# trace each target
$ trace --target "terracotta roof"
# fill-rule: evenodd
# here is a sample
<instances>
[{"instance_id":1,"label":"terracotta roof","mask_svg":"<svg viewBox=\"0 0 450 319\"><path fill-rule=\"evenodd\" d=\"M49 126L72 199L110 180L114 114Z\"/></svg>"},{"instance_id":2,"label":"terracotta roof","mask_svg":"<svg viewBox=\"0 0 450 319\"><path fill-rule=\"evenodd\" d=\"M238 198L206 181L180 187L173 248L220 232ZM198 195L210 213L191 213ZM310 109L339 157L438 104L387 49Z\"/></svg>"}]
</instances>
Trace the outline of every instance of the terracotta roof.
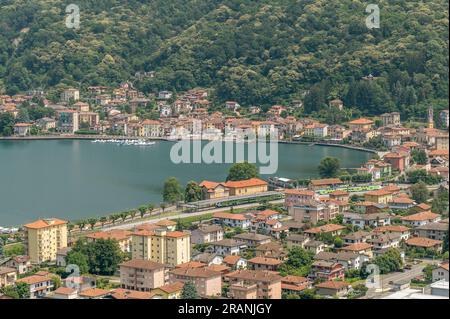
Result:
<instances>
[{"instance_id":1,"label":"terracotta roof","mask_svg":"<svg viewBox=\"0 0 450 319\"><path fill-rule=\"evenodd\" d=\"M364 118L359 118L361 119L357 119L350 122L349 123L349 124L366 125L375 123L371 120Z\"/></svg>"},{"instance_id":2,"label":"terracotta roof","mask_svg":"<svg viewBox=\"0 0 450 319\"><path fill-rule=\"evenodd\" d=\"M433 220L439 217L441 215L433 213L430 211L424 211L426 212L422 212L407 216L401 217L401 220L404 221L420 221Z\"/></svg>"},{"instance_id":3,"label":"terracotta roof","mask_svg":"<svg viewBox=\"0 0 450 319\"><path fill-rule=\"evenodd\" d=\"M406 197L395 197L397 198L393 198L390 203L397 204L414 204L415 202L414 200Z\"/></svg>"},{"instance_id":4,"label":"terracotta roof","mask_svg":"<svg viewBox=\"0 0 450 319\"><path fill-rule=\"evenodd\" d=\"M156 120L152 120L148 119L146 120L145 120L141 123L144 125L155 125L160 124L160 122Z\"/></svg>"},{"instance_id":5,"label":"terracotta roof","mask_svg":"<svg viewBox=\"0 0 450 319\"><path fill-rule=\"evenodd\" d=\"M438 267L440 267L448 271L449 271L449 263L447 262L443 263Z\"/></svg>"},{"instance_id":6,"label":"terracotta roof","mask_svg":"<svg viewBox=\"0 0 450 319\"><path fill-rule=\"evenodd\" d=\"M208 189L213 189L217 187L219 185L223 185L224 187L224 184L222 183L210 181L205 180L203 181L199 184L200 187L204 187Z\"/></svg>"},{"instance_id":7,"label":"terracotta roof","mask_svg":"<svg viewBox=\"0 0 450 319\"><path fill-rule=\"evenodd\" d=\"M229 181L224 184L226 187L233 188L252 187L258 186L262 186L267 185L267 182L258 178L250 178L252 179L237 181Z\"/></svg>"},{"instance_id":8,"label":"terracotta roof","mask_svg":"<svg viewBox=\"0 0 450 319\"><path fill-rule=\"evenodd\" d=\"M138 300L150 299L154 296L154 292L146 292L131 290L119 288L114 290L111 295L112 298L121 300L130 299L140 299Z\"/></svg>"},{"instance_id":9,"label":"terracotta roof","mask_svg":"<svg viewBox=\"0 0 450 319\"><path fill-rule=\"evenodd\" d=\"M259 270L238 270L236 271L231 273L227 275L228 278L245 280L252 281L270 282L274 282L281 281L282 277L279 275L275 273L269 271Z\"/></svg>"},{"instance_id":10,"label":"terracotta roof","mask_svg":"<svg viewBox=\"0 0 450 319\"><path fill-rule=\"evenodd\" d=\"M92 298L105 296L105 295L109 294L109 291L107 290L102 289L98 288L91 288L89 289L83 290L79 295L83 297L87 297Z\"/></svg>"},{"instance_id":11,"label":"terracotta roof","mask_svg":"<svg viewBox=\"0 0 450 319\"><path fill-rule=\"evenodd\" d=\"M415 206L418 207L421 209L426 211L431 209L431 205L429 205L425 203L421 203Z\"/></svg>"},{"instance_id":12,"label":"terracotta roof","mask_svg":"<svg viewBox=\"0 0 450 319\"><path fill-rule=\"evenodd\" d=\"M339 230L345 229L345 227L341 225L333 224L327 224L325 225L309 229L304 232L306 233L315 234L331 232Z\"/></svg>"},{"instance_id":13,"label":"terracotta roof","mask_svg":"<svg viewBox=\"0 0 450 319\"><path fill-rule=\"evenodd\" d=\"M442 244L442 241L438 240L428 239L430 238L418 237L415 237L408 239L406 242L407 245L414 246L422 247L427 248L434 247L434 246Z\"/></svg>"},{"instance_id":14,"label":"terracotta roof","mask_svg":"<svg viewBox=\"0 0 450 319\"><path fill-rule=\"evenodd\" d=\"M237 255L229 255L223 258L223 262L227 264L234 265L239 261L242 257L241 257Z\"/></svg>"},{"instance_id":15,"label":"terracotta roof","mask_svg":"<svg viewBox=\"0 0 450 319\"><path fill-rule=\"evenodd\" d=\"M213 214L213 218L229 219L234 220L242 220L240 221L249 220L244 215L240 214L235 214L222 212L218 212Z\"/></svg>"},{"instance_id":16,"label":"terracotta roof","mask_svg":"<svg viewBox=\"0 0 450 319\"><path fill-rule=\"evenodd\" d=\"M182 282L178 282L179 281L159 287L156 289L159 289L169 294L177 292L182 290L184 286L184 283Z\"/></svg>"},{"instance_id":17,"label":"terracotta roof","mask_svg":"<svg viewBox=\"0 0 450 319\"><path fill-rule=\"evenodd\" d=\"M371 245L367 243L355 243L341 248L340 249L344 251L357 251L366 250L372 248L372 245Z\"/></svg>"},{"instance_id":18,"label":"terracotta roof","mask_svg":"<svg viewBox=\"0 0 450 319\"><path fill-rule=\"evenodd\" d=\"M101 231L86 235L87 238L98 240L96 239L114 239L118 241L129 239L132 234L132 232L126 230L122 230L116 229L118 230L102 231Z\"/></svg>"},{"instance_id":19,"label":"terracotta roof","mask_svg":"<svg viewBox=\"0 0 450 319\"><path fill-rule=\"evenodd\" d=\"M310 196L314 196L316 192L308 190L292 189L285 189L284 192L285 194L292 195Z\"/></svg>"},{"instance_id":20,"label":"terracotta roof","mask_svg":"<svg viewBox=\"0 0 450 319\"><path fill-rule=\"evenodd\" d=\"M392 193L392 192L381 189L380 190L370 191L365 193L365 195L374 196L384 196L391 195Z\"/></svg>"},{"instance_id":21,"label":"terracotta roof","mask_svg":"<svg viewBox=\"0 0 450 319\"><path fill-rule=\"evenodd\" d=\"M348 287L350 284L346 282L342 281L328 281L320 283L314 286L317 288L321 288L338 290L344 288Z\"/></svg>"},{"instance_id":22,"label":"terracotta roof","mask_svg":"<svg viewBox=\"0 0 450 319\"><path fill-rule=\"evenodd\" d=\"M160 269L165 267L165 265L160 263L148 260L134 259L120 264L119 266L121 267L134 268L138 269L155 270Z\"/></svg>"},{"instance_id":23,"label":"terracotta roof","mask_svg":"<svg viewBox=\"0 0 450 319\"><path fill-rule=\"evenodd\" d=\"M209 278L213 278L219 276L221 276L221 273L216 271L211 270L206 268L176 268L172 270L169 273L180 276L192 277Z\"/></svg>"},{"instance_id":24,"label":"terracotta roof","mask_svg":"<svg viewBox=\"0 0 450 319\"><path fill-rule=\"evenodd\" d=\"M389 185L384 187L381 189L389 192L397 192L401 190L401 188L396 185Z\"/></svg>"},{"instance_id":25,"label":"terracotta roof","mask_svg":"<svg viewBox=\"0 0 450 319\"><path fill-rule=\"evenodd\" d=\"M282 281L283 282L300 284L301 283L305 283L310 281L306 278L306 277L290 275L287 275L281 279Z\"/></svg>"},{"instance_id":26,"label":"terracotta roof","mask_svg":"<svg viewBox=\"0 0 450 319\"><path fill-rule=\"evenodd\" d=\"M225 265L221 265L213 264L211 265L206 267L207 269L218 272L225 272L230 270L231 268Z\"/></svg>"},{"instance_id":27,"label":"terracotta roof","mask_svg":"<svg viewBox=\"0 0 450 319\"><path fill-rule=\"evenodd\" d=\"M249 263L266 265L275 266L280 265L282 262L276 259L272 258L259 257L255 257L253 258L248 260Z\"/></svg>"},{"instance_id":28,"label":"terracotta roof","mask_svg":"<svg viewBox=\"0 0 450 319\"><path fill-rule=\"evenodd\" d=\"M408 227L399 225L389 225L385 226L381 226L374 229L373 232L397 232L401 233L406 232L410 230Z\"/></svg>"},{"instance_id":29,"label":"terracotta roof","mask_svg":"<svg viewBox=\"0 0 450 319\"><path fill-rule=\"evenodd\" d=\"M276 215L279 215L280 213L276 211L268 209L261 211L256 215L261 216L268 217Z\"/></svg>"},{"instance_id":30,"label":"terracotta roof","mask_svg":"<svg viewBox=\"0 0 450 319\"><path fill-rule=\"evenodd\" d=\"M25 228L34 229L39 229L56 226L59 225L67 224L69 222L55 218L50 218L48 219L44 219L38 220L34 222L27 224L24 225Z\"/></svg>"},{"instance_id":31,"label":"terracotta roof","mask_svg":"<svg viewBox=\"0 0 450 319\"><path fill-rule=\"evenodd\" d=\"M77 290L72 288L64 287L59 287L53 292L56 294L65 295L69 295L77 292Z\"/></svg>"},{"instance_id":32,"label":"terracotta roof","mask_svg":"<svg viewBox=\"0 0 450 319\"><path fill-rule=\"evenodd\" d=\"M32 276L25 277L17 280L16 282L21 282L30 285L43 282L49 281L53 280L50 277L37 275L30 275Z\"/></svg>"},{"instance_id":33,"label":"terracotta roof","mask_svg":"<svg viewBox=\"0 0 450 319\"><path fill-rule=\"evenodd\" d=\"M177 265L176 268L196 268L205 267L208 265L206 264L201 262L195 261L191 261L187 262Z\"/></svg>"},{"instance_id":34,"label":"terracotta roof","mask_svg":"<svg viewBox=\"0 0 450 319\"><path fill-rule=\"evenodd\" d=\"M167 219L163 219L165 220L161 220L156 223L157 226L175 226L177 223L174 221Z\"/></svg>"},{"instance_id":35,"label":"terracotta roof","mask_svg":"<svg viewBox=\"0 0 450 319\"><path fill-rule=\"evenodd\" d=\"M133 232L132 235L135 236L146 236L146 237L155 235L155 232L150 231L146 230L138 230L140 231Z\"/></svg>"},{"instance_id":36,"label":"terracotta roof","mask_svg":"<svg viewBox=\"0 0 450 319\"><path fill-rule=\"evenodd\" d=\"M186 237L190 237L190 233L189 232L181 231L171 231L173 232L168 232L166 233L166 237L179 238Z\"/></svg>"}]
</instances>

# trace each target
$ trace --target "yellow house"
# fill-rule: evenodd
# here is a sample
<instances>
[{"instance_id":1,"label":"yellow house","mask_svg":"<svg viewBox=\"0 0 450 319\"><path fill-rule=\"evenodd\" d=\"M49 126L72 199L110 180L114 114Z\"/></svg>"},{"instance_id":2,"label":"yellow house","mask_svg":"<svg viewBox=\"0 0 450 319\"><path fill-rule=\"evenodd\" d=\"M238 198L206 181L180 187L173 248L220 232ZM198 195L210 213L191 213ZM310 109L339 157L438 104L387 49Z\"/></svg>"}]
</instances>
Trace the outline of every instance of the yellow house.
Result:
<instances>
[{"instance_id":1,"label":"yellow house","mask_svg":"<svg viewBox=\"0 0 450 319\"><path fill-rule=\"evenodd\" d=\"M204 194L204 198L207 199L211 199L227 197L229 196L229 192L228 188L224 186L224 183L220 183L211 181L205 181L207 180L203 181L198 185L202 188Z\"/></svg>"},{"instance_id":2,"label":"yellow house","mask_svg":"<svg viewBox=\"0 0 450 319\"><path fill-rule=\"evenodd\" d=\"M180 299L181 297L182 290L184 286L184 282L173 282L175 283L168 284L157 288L151 291L153 298L151 299Z\"/></svg>"},{"instance_id":3,"label":"yellow house","mask_svg":"<svg viewBox=\"0 0 450 319\"><path fill-rule=\"evenodd\" d=\"M370 202L372 202L380 204L387 204L392 201L393 197L391 192L381 189L380 190L372 191L365 193L365 201Z\"/></svg>"},{"instance_id":4,"label":"yellow house","mask_svg":"<svg viewBox=\"0 0 450 319\"><path fill-rule=\"evenodd\" d=\"M177 231L168 231L165 229L157 229L153 231L142 230L132 234L132 259L143 259L166 264L170 266L175 266L190 261L190 233Z\"/></svg>"},{"instance_id":5,"label":"yellow house","mask_svg":"<svg viewBox=\"0 0 450 319\"><path fill-rule=\"evenodd\" d=\"M28 251L28 255L32 263L40 263L48 261L55 261L57 252L59 249L67 247L67 221L53 218L39 220L25 225L24 226L26 237L25 243Z\"/></svg>"},{"instance_id":6,"label":"yellow house","mask_svg":"<svg viewBox=\"0 0 450 319\"><path fill-rule=\"evenodd\" d=\"M229 189L229 196L236 196L251 195L268 191L268 185L266 181L256 178L250 178L252 179L237 181L229 181L223 184Z\"/></svg>"}]
</instances>

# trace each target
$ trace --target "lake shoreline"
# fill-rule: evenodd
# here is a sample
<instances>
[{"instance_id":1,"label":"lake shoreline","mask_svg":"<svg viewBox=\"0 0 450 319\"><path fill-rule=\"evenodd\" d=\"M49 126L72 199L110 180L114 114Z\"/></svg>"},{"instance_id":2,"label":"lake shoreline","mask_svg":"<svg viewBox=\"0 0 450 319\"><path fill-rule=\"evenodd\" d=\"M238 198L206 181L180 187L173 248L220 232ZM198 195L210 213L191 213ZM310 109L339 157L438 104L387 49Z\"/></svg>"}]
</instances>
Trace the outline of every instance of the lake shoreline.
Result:
<instances>
[{"instance_id":1,"label":"lake shoreline","mask_svg":"<svg viewBox=\"0 0 450 319\"><path fill-rule=\"evenodd\" d=\"M89 141L99 137L46 136L34 138L20 138L0 139L0 169L4 182L0 184L0 192L4 197L0 206L0 225L19 225L31 220L48 216L53 216L71 220L83 219L132 209L146 203L154 203L156 207L161 201L162 184L170 176L176 176L183 186L191 180L224 180L229 163L202 165L194 163L188 163L183 166L168 160L167 156L176 141L170 139L168 143L157 143L151 148L131 147L123 151L109 143L96 144ZM344 167L358 167L373 157L373 153L345 145L331 145L324 143L312 143L297 141L279 141L279 167L274 176L296 179L317 178L316 168L321 158L328 156L340 158ZM34 143L18 143L34 139ZM323 146L335 146L329 148Z\"/></svg>"},{"instance_id":2,"label":"lake shoreline","mask_svg":"<svg viewBox=\"0 0 450 319\"><path fill-rule=\"evenodd\" d=\"M107 140L111 139L122 140L137 140L142 139L152 141L158 141L175 142L178 140L169 139L161 137L162 138L150 137L131 137L108 135L66 135L62 136L58 135L43 135L41 136L27 136L23 137L15 136L4 137L0 137L0 141L4 140L7 141L11 141L54 140ZM342 144L321 142L290 141L289 141L281 140L277 143L284 144L293 144L321 146L326 146L343 148L377 154L379 153L377 150L356 146L346 144ZM208 142L212 140L202 139L201 141Z\"/></svg>"}]
</instances>

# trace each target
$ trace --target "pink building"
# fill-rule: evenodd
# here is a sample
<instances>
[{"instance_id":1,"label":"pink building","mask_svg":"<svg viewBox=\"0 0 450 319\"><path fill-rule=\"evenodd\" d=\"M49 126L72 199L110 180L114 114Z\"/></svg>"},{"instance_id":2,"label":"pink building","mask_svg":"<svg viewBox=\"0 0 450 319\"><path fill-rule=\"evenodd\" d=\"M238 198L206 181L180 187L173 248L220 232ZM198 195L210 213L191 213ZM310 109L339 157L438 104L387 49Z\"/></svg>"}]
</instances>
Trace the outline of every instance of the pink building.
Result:
<instances>
[{"instance_id":1,"label":"pink building","mask_svg":"<svg viewBox=\"0 0 450 319\"><path fill-rule=\"evenodd\" d=\"M165 267L163 264L147 260L134 259L120 264L120 279L122 288L127 289L141 291L148 291L165 285L166 282L165 277Z\"/></svg>"},{"instance_id":2,"label":"pink building","mask_svg":"<svg viewBox=\"0 0 450 319\"><path fill-rule=\"evenodd\" d=\"M222 273L205 268L177 268L169 271L169 279L171 283L176 282L181 282L185 283L190 281L194 284L197 290L198 294L202 297L207 297L220 296L222 291Z\"/></svg>"}]
</instances>

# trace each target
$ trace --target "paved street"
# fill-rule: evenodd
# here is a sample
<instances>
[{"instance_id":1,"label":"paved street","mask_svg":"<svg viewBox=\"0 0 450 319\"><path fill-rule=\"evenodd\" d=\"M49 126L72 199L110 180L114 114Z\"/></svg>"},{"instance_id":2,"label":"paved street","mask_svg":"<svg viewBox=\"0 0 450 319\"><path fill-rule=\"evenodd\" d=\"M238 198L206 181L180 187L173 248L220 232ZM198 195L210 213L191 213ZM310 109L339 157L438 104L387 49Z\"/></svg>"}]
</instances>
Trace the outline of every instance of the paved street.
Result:
<instances>
[{"instance_id":1,"label":"paved street","mask_svg":"<svg viewBox=\"0 0 450 319\"><path fill-rule=\"evenodd\" d=\"M392 293L391 289L390 282L407 281L411 280L416 277L423 274L423 270L427 264L437 264L437 261L429 260L422 260L421 264L413 265L411 269L404 272L397 272L384 275L381 275L381 279L382 291L377 292L371 289L367 293L364 299L379 299L383 297Z\"/></svg>"},{"instance_id":2,"label":"paved street","mask_svg":"<svg viewBox=\"0 0 450 319\"><path fill-rule=\"evenodd\" d=\"M124 224L108 225L101 229L103 230L122 229L127 229L132 228L136 226L148 223L155 223L164 219L175 219L188 217L195 216L199 216L217 212L229 211L232 208L228 207L226 208L215 208L203 211L191 213L179 213L168 217L154 218L155 219L138 220ZM259 203L252 203L250 204L246 204L242 205L234 206L234 209L249 208L253 208L259 206ZM276 204L283 203L285 200L277 200L270 203Z\"/></svg>"}]
</instances>

